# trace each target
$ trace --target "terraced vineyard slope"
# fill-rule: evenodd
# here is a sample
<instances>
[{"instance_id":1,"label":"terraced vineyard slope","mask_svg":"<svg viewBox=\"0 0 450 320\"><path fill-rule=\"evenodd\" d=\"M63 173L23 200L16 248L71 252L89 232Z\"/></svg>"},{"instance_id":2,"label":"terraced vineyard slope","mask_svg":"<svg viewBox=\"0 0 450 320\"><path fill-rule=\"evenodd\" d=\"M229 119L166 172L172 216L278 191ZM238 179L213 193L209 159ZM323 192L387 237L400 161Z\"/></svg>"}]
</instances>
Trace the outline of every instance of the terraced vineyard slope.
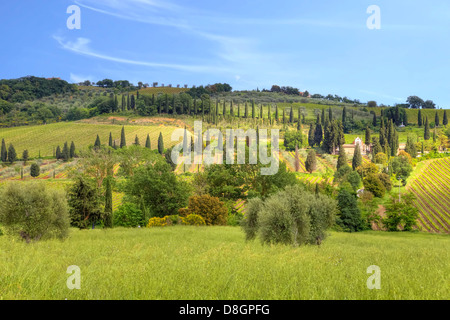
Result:
<instances>
[{"instance_id":1,"label":"terraced vineyard slope","mask_svg":"<svg viewBox=\"0 0 450 320\"><path fill-rule=\"evenodd\" d=\"M444 158L431 161L414 180L409 183L407 187L417 198L415 204L420 211L419 224L422 229L433 232L438 232L449 233L450 227L450 158Z\"/></svg>"}]
</instances>

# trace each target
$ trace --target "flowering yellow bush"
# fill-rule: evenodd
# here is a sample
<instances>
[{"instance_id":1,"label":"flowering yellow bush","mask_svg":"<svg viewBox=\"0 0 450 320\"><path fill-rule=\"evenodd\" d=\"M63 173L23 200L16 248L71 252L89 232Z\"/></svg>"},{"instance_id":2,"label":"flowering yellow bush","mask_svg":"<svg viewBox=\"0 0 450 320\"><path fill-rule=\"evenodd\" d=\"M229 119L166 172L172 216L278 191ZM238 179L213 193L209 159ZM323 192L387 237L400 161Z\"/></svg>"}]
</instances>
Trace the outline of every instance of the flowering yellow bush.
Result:
<instances>
[{"instance_id":1,"label":"flowering yellow bush","mask_svg":"<svg viewBox=\"0 0 450 320\"><path fill-rule=\"evenodd\" d=\"M185 217L186 218L181 218L183 224L188 225L202 226L206 225L206 223L202 216L195 214L190 214Z\"/></svg>"},{"instance_id":2,"label":"flowering yellow bush","mask_svg":"<svg viewBox=\"0 0 450 320\"><path fill-rule=\"evenodd\" d=\"M163 227L167 226L168 217L167 216L163 218L156 217L152 218L150 218L148 223L147 228L156 227Z\"/></svg>"}]
</instances>

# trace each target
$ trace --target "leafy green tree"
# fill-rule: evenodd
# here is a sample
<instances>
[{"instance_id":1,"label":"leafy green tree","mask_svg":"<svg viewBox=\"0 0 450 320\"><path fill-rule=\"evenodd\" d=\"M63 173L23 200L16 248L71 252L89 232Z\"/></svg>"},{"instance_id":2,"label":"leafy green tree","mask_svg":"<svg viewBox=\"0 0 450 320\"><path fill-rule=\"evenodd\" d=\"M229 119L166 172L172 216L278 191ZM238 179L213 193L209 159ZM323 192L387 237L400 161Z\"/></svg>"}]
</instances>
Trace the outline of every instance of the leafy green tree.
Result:
<instances>
[{"instance_id":1,"label":"leafy green tree","mask_svg":"<svg viewBox=\"0 0 450 320\"><path fill-rule=\"evenodd\" d=\"M12 164L13 163L17 160L17 155L14 147L11 142L11 144L9 146L7 156L7 161Z\"/></svg>"},{"instance_id":2,"label":"leafy green tree","mask_svg":"<svg viewBox=\"0 0 450 320\"><path fill-rule=\"evenodd\" d=\"M385 195L386 189L384 185L377 175L373 174L368 174L363 181L364 186L366 190L370 192L376 197L381 198Z\"/></svg>"},{"instance_id":3,"label":"leafy green tree","mask_svg":"<svg viewBox=\"0 0 450 320\"><path fill-rule=\"evenodd\" d=\"M302 147L303 143L303 135L301 131L288 130L285 132L284 145L286 148L286 150L294 151L296 146Z\"/></svg>"},{"instance_id":4,"label":"leafy green tree","mask_svg":"<svg viewBox=\"0 0 450 320\"><path fill-rule=\"evenodd\" d=\"M178 209L186 207L189 194L189 188L186 182L178 179L178 178L164 159L160 158L160 160L156 160L154 164L150 164L136 168L133 176L127 178L124 187L125 193L129 200L139 206L143 212L148 212L151 217L163 217L169 215L174 215L178 214Z\"/></svg>"},{"instance_id":5,"label":"leafy green tree","mask_svg":"<svg viewBox=\"0 0 450 320\"><path fill-rule=\"evenodd\" d=\"M51 238L65 239L68 235L69 227L69 219L65 192L60 190L53 189L49 189L44 182L13 182L7 183L0 192L0 222L6 233L19 237L28 243Z\"/></svg>"},{"instance_id":6,"label":"leafy green tree","mask_svg":"<svg viewBox=\"0 0 450 320\"><path fill-rule=\"evenodd\" d=\"M339 212L336 219L336 223L346 232L357 232L363 230L363 223L360 210L357 204L357 200L356 195L351 193L350 191L345 188L340 188L337 199Z\"/></svg>"},{"instance_id":7,"label":"leafy green tree","mask_svg":"<svg viewBox=\"0 0 450 320\"><path fill-rule=\"evenodd\" d=\"M402 182L405 187L408 178L413 170L412 166L409 162L408 158L403 156L400 156L393 159L389 168L390 173L396 175L401 178Z\"/></svg>"},{"instance_id":8,"label":"leafy green tree","mask_svg":"<svg viewBox=\"0 0 450 320\"><path fill-rule=\"evenodd\" d=\"M145 226L145 221L143 216L143 212L140 210L138 206L133 203L125 203L121 206L114 212L114 216L113 225L116 227L122 227L135 228L139 226Z\"/></svg>"},{"instance_id":9,"label":"leafy green tree","mask_svg":"<svg viewBox=\"0 0 450 320\"><path fill-rule=\"evenodd\" d=\"M350 171L346 177L346 181L350 184L354 192L356 192L359 188L361 184L361 178L357 171Z\"/></svg>"},{"instance_id":10,"label":"leafy green tree","mask_svg":"<svg viewBox=\"0 0 450 320\"><path fill-rule=\"evenodd\" d=\"M417 225L417 220L419 216L419 211L414 205L415 196L410 193L403 195L402 199L400 202L394 197L392 197L390 203L386 207L386 217L382 219L383 224L384 224L388 231L412 231Z\"/></svg>"},{"instance_id":11,"label":"leafy green tree","mask_svg":"<svg viewBox=\"0 0 450 320\"><path fill-rule=\"evenodd\" d=\"M37 163L33 163L30 168L30 176L34 178L38 177L40 174L40 167Z\"/></svg>"}]
</instances>

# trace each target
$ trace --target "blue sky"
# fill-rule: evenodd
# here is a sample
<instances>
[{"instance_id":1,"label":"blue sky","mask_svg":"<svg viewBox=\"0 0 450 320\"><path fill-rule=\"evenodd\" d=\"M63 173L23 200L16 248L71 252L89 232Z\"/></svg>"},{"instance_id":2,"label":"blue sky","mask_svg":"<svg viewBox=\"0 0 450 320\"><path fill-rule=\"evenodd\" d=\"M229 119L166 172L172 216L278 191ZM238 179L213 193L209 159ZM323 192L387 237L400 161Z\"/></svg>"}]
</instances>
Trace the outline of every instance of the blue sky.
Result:
<instances>
[{"instance_id":1,"label":"blue sky","mask_svg":"<svg viewBox=\"0 0 450 320\"><path fill-rule=\"evenodd\" d=\"M364 101L373 100L386 104L403 103L409 95L417 95L424 99L432 99L440 108L450 107L450 91L448 87L450 70L450 2L445 0L414 1L374 0L344 1L318 0L243 1L115 0L69 0L47 1L24 0L20 1L2 1L0 5L1 59L0 78L15 78L27 75L60 77L70 82L86 80L96 81L106 78L148 83L202 85L226 81L236 90L269 88L274 84L296 87L313 93L336 94ZM81 30L69 30L65 24L70 15L66 13L67 7L74 4L81 8ZM381 30L367 29L366 22L370 15L366 9L371 5L378 5L381 10Z\"/></svg>"}]
</instances>

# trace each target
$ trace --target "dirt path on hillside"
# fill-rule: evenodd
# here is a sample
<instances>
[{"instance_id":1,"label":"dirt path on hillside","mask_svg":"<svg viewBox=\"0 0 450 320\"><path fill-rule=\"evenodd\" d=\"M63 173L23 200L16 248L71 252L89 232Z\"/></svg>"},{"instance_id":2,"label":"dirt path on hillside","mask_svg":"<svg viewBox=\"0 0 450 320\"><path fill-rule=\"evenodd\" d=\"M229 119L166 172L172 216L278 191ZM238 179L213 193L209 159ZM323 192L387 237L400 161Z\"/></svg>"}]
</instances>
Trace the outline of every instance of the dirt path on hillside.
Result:
<instances>
[{"instance_id":1,"label":"dirt path on hillside","mask_svg":"<svg viewBox=\"0 0 450 320\"><path fill-rule=\"evenodd\" d=\"M386 217L386 210L384 206L380 205L379 205L376 213L381 217L380 222L376 223L377 222L372 222L372 230L379 231L383 231L381 220L382 219Z\"/></svg>"}]
</instances>

